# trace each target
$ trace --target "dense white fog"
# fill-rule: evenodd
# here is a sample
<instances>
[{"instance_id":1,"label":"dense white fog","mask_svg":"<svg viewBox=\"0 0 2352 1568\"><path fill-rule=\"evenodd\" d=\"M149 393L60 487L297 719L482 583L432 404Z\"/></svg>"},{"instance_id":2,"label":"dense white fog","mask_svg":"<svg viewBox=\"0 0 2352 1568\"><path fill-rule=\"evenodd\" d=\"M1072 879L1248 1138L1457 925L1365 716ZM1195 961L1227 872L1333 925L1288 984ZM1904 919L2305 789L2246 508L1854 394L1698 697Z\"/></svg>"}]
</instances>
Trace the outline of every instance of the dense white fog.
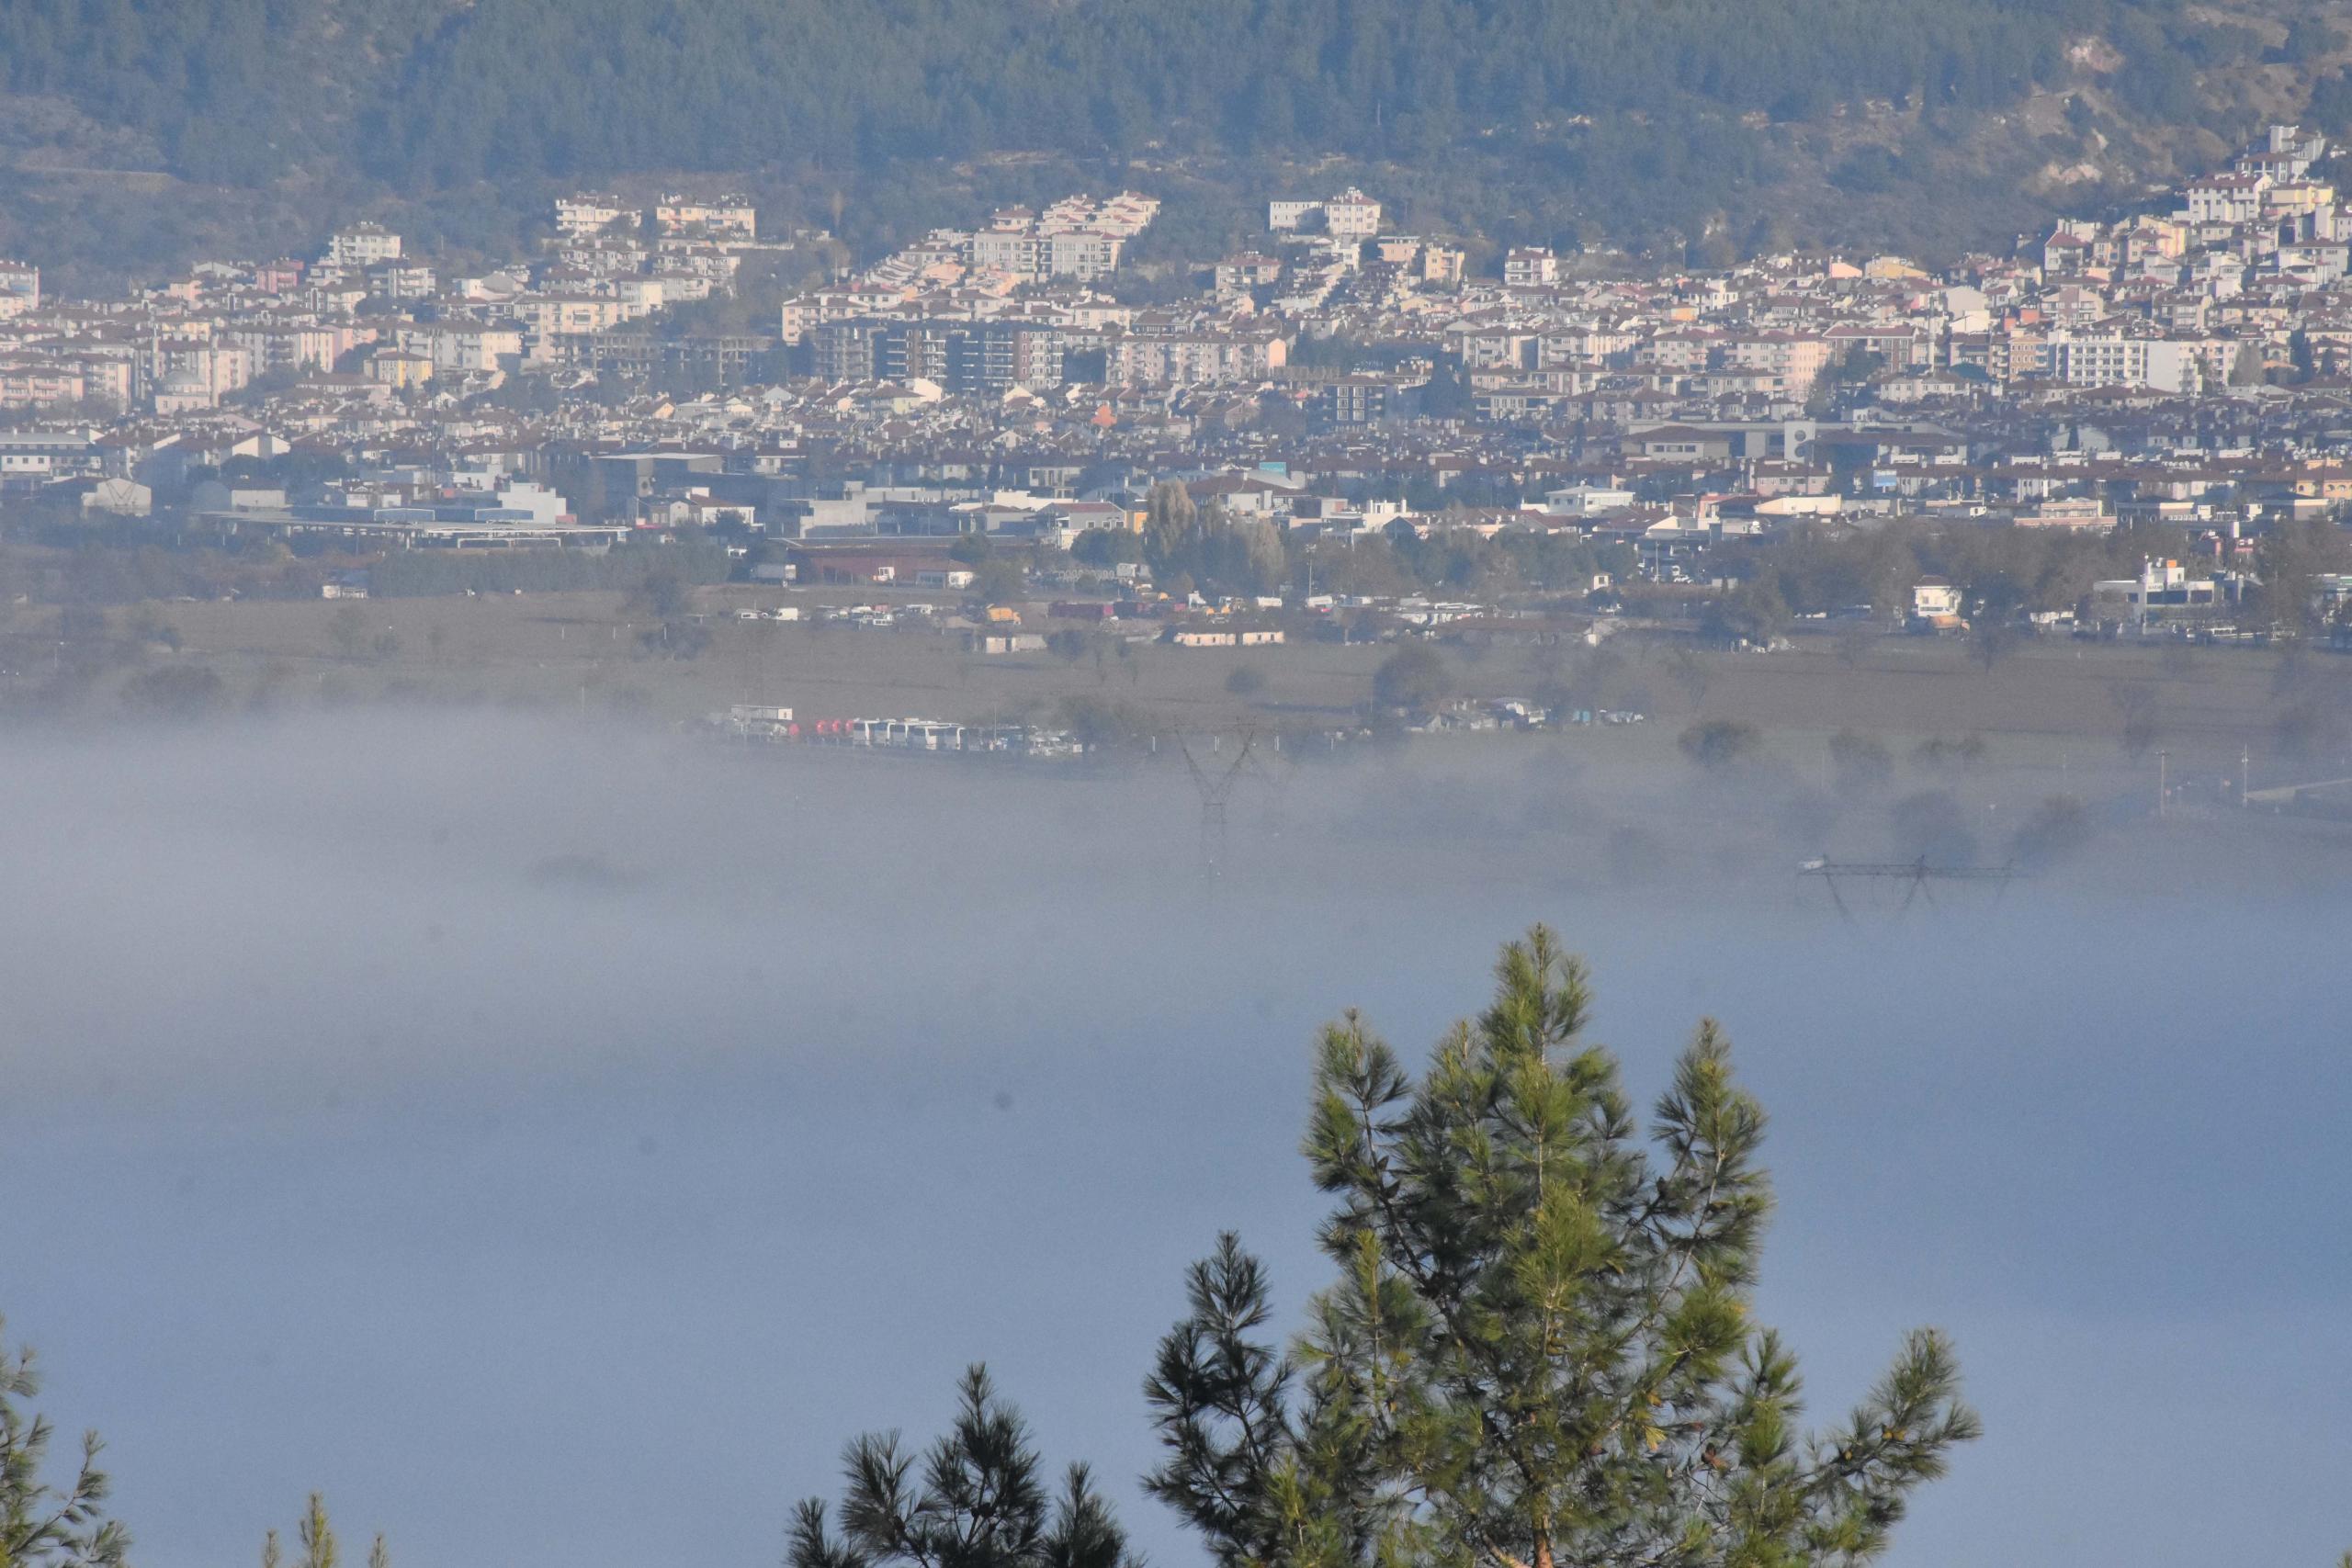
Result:
<instances>
[{"instance_id":1,"label":"dense white fog","mask_svg":"<svg viewBox=\"0 0 2352 1568\"><path fill-rule=\"evenodd\" d=\"M1229 1226L1271 1259L1289 1310L1324 1280L1299 1140L1312 1029L1353 1004L1411 1055L1484 998L1495 945L1542 919L1593 961L1604 1038L1645 1104L1702 1012L1724 1020L1769 1111L1781 1207L1767 1250L1764 1305L1802 1353L1817 1415L1841 1413L1916 1323L1949 1327L1988 1429L1902 1529L1894 1561L1924 1568L2069 1559L2188 1567L2245 1556L2319 1563L2351 1543L2339 1501L2352 1436L2301 1417L2352 1398L2346 1035L2336 987L2343 903L2215 878L2132 899L2063 874L1984 900L1848 925L1804 896L1787 843L1689 855L1647 879L1577 837L1574 787L1535 767L1377 757L1236 791L1223 879L1203 883L1193 786L1176 769L1069 778L909 760L751 755L601 728L374 714L191 732L10 739L0 832L0 1309L48 1368L47 1410L105 1433L141 1568L241 1564L320 1487L347 1538L387 1530L400 1568L606 1568L684 1553L712 1568L774 1564L792 1501L833 1487L839 1446L863 1427L936 1428L961 1366L985 1358L1034 1422L1048 1460L1091 1459L1157 1564L1200 1558L1130 1479L1152 1460L1139 1388L1153 1341L1181 1309L1180 1269ZM1645 843L1671 847L1690 799L1662 783Z\"/></svg>"}]
</instances>

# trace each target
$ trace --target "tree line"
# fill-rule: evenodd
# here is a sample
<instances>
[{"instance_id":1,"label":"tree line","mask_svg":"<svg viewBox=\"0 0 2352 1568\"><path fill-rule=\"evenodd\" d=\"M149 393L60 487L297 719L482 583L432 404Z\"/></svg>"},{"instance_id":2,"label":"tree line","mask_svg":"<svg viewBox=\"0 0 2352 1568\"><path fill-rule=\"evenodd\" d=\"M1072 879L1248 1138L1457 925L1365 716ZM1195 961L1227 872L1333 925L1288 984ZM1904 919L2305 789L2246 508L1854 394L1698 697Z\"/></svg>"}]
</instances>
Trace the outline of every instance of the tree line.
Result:
<instances>
[{"instance_id":1,"label":"tree line","mask_svg":"<svg viewBox=\"0 0 2352 1568\"><path fill-rule=\"evenodd\" d=\"M1723 574L1737 581L1722 611L1749 637L1781 629L1792 615L1825 615L1866 606L1882 618L1907 615L1913 585L1936 576L1957 586L1971 618L2003 623L2025 612L2073 612L2098 581L2138 577L2146 560L2180 560L2208 573L2221 567L2193 556L2186 534L2168 525L2127 524L2101 532L1966 523L1946 525L1909 521L1865 530L1803 523L1768 539L1729 544L1720 553ZM2312 579L2352 570L2352 537L2327 519L2301 519L2276 523L2256 541L2251 560L2237 563L2256 578L2243 614L2273 620L2292 632L2316 630Z\"/></svg>"}]
</instances>

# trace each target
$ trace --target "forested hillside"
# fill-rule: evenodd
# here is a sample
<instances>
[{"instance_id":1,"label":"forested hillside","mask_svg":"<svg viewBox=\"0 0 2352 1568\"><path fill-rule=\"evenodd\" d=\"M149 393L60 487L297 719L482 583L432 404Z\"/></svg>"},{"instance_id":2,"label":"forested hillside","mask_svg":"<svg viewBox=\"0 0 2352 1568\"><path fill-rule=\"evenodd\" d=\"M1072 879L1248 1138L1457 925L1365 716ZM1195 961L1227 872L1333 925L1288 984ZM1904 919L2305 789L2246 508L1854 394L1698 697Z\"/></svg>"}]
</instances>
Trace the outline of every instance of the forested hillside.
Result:
<instances>
[{"instance_id":1,"label":"forested hillside","mask_svg":"<svg viewBox=\"0 0 2352 1568\"><path fill-rule=\"evenodd\" d=\"M1038 152L1104 175L1136 164L1196 181L1264 181L1325 159L1427 185L1430 219L1529 237L1745 244L1849 221L1954 243L2033 206L2120 190L2213 156L2266 114L2306 112L2313 83L2341 69L2340 5L2273 0L2234 9L2145 0L8 0L0 5L0 153L32 170L146 171L247 197L296 192L390 203L460 191L469 204L536 208L549 185L678 171L725 172L773 191L904 190L951 184L993 154Z\"/></svg>"}]
</instances>

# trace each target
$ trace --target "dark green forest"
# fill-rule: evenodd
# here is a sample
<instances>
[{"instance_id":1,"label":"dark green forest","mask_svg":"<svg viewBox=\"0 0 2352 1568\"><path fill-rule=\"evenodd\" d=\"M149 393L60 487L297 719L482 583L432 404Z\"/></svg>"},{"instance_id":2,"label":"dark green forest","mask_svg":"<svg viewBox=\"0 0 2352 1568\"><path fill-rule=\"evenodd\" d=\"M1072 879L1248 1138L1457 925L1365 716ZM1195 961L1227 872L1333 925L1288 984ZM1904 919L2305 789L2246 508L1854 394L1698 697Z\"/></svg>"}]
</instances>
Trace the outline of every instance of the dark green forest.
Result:
<instances>
[{"instance_id":1,"label":"dark green forest","mask_svg":"<svg viewBox=\"0 0 2352 1568\"><path fill-rule=\"evenodd\" d=\"M12 91L56 93L154 136L175 171L201 179L253 180L316 155L348 159L397 186L444 185L512 174L588 177L633 169L747 167L787 159L845 166L1004 149L1285 151L1406 160L1555 117L1688 106L1803 113L1859 97L1996 105L2063 73L2066 40L2151 7L2098 0L1676 0L1639 5L1518 0L1103 0L1071 6L1038 0L490 0L461 9L420 0L349 5L288 0L20 0L0 11L0 45ZM284 69L288 53L326 71Z\"/></svg>"},{"instance_id":2,"label":"dark green forest","mask_svg":"<svg viewBox=\"0 0 2352 1568\"><path fill-rule=\"evenodd\" d=\"M2261 108L2200 87L2208 74L2247 64L2287 64L2315 79L2340 40L2288 0L2269 0L2240 26L2173 0L51 0L0 3L0 72L18 99L63 100L98 127L130 137L158 170L197 184L248 189L287 185L392 202L492 189L535 204L549 186L680 170L739 173L764 190L930 189L955 165L1010 152L1051 153L1080 173L1163 169L1223 180L1337 159L1343 166L1409 170L1443 192L1430 216L1512 231L1505 238L1652 240L1667 227L1695 234L1747 216L1743 197L1802 173L1829 177L1858 203L1948 186L1983 118L2034 93L2086 89L2064 135L2113 144L2138 121L2237 135ZM1849 148L1794 133L1860 118L1864 105L1909 127L1909 141ZM2018 144L2008 153L2061 156L2068 148ZM2102 39L2095 64L2071 46Z\"/></svg>"}]
</instances>

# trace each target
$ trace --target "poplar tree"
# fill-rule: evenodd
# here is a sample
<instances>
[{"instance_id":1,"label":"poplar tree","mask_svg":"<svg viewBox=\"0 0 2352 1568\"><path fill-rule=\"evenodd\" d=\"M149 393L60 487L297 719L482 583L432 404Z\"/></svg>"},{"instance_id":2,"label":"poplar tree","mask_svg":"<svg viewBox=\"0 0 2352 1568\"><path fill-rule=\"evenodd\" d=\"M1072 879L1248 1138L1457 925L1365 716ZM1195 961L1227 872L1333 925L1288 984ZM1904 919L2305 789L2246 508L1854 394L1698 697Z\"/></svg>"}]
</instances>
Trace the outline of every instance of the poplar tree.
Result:
<instances>
[{"instance_id":1,"label":"poplar tree","mask_svg":"<svg viewBox=\"0 0 2352 1568\"><path fill-rule=\"evenodd\" d=\"M974 1365L960 1382L958 1411L950 1429L918 1460L895 1433L864 1435L850 1442L842 1457L846 1489L838 1511L839 1534L830 1529L826 1504L814 1498L800 1503L791 1528L786 1562L793 1568L1141 1568L1128 1553L1125 1537L1082 1462L1069 1465L1058 1492L1050 1494L1036 1450L1019 1412L999 1396L984 1367Z\"/></svg>"},{"instance_id":2,"label":"poplar tree","mask_svg":"<svg viewBox=\"0 0 2352 1568\"><path fill-rule=\"evenodd\" d=\"M1362 1564L1773 1568L1862 1562L1883 1551L1914 1488L1943 1473L1952 1448L1978 1434L1948 1342L1935 1330L1914 1331L1871 1393L1840 1424L1805 1436L1796 1359L1752 1312L1761 1239L1772 1198L1758 1155L1766 1117L1733 1077L1728 1042L1713 1021L1702 1022L1641 1138L1611 1054L1583 1039L1590 998L1587 970L1540 926L1502 951L1492 1004L1442 1038L1418 1080L1352 1011L1321 1034L1305 1150L1319 1187L1337 1201L1319 1235L1338 1278L1311 1301L1306 1329L1287 1351L1267 1339L1268 1278L1230 1235L1190 1273L1188 1314L1164 1340L1146 1391L1167 1453L1146 1484L1201 1533L1223 1568L1350 1568Z\"/></svg>"},{"instance_id":3,"label":"poplar tree","mask_svg":"<svg viewBox=\"0 0 2352 1568\"><path fill-rule=\"evenodd\" d=\"M27 1405L40 1392L40 1382L30 1348L7 1348L4 1321L0 1321L0 1568L120 1568L130 1540L122 1527L104 1513L111 1483L96 1461L103 1446L96 1431L85 1433L81 1460L70 1481L60 1487L44 1479L52 1428L47 1417Z\"/></svg>"}]
</instances>

